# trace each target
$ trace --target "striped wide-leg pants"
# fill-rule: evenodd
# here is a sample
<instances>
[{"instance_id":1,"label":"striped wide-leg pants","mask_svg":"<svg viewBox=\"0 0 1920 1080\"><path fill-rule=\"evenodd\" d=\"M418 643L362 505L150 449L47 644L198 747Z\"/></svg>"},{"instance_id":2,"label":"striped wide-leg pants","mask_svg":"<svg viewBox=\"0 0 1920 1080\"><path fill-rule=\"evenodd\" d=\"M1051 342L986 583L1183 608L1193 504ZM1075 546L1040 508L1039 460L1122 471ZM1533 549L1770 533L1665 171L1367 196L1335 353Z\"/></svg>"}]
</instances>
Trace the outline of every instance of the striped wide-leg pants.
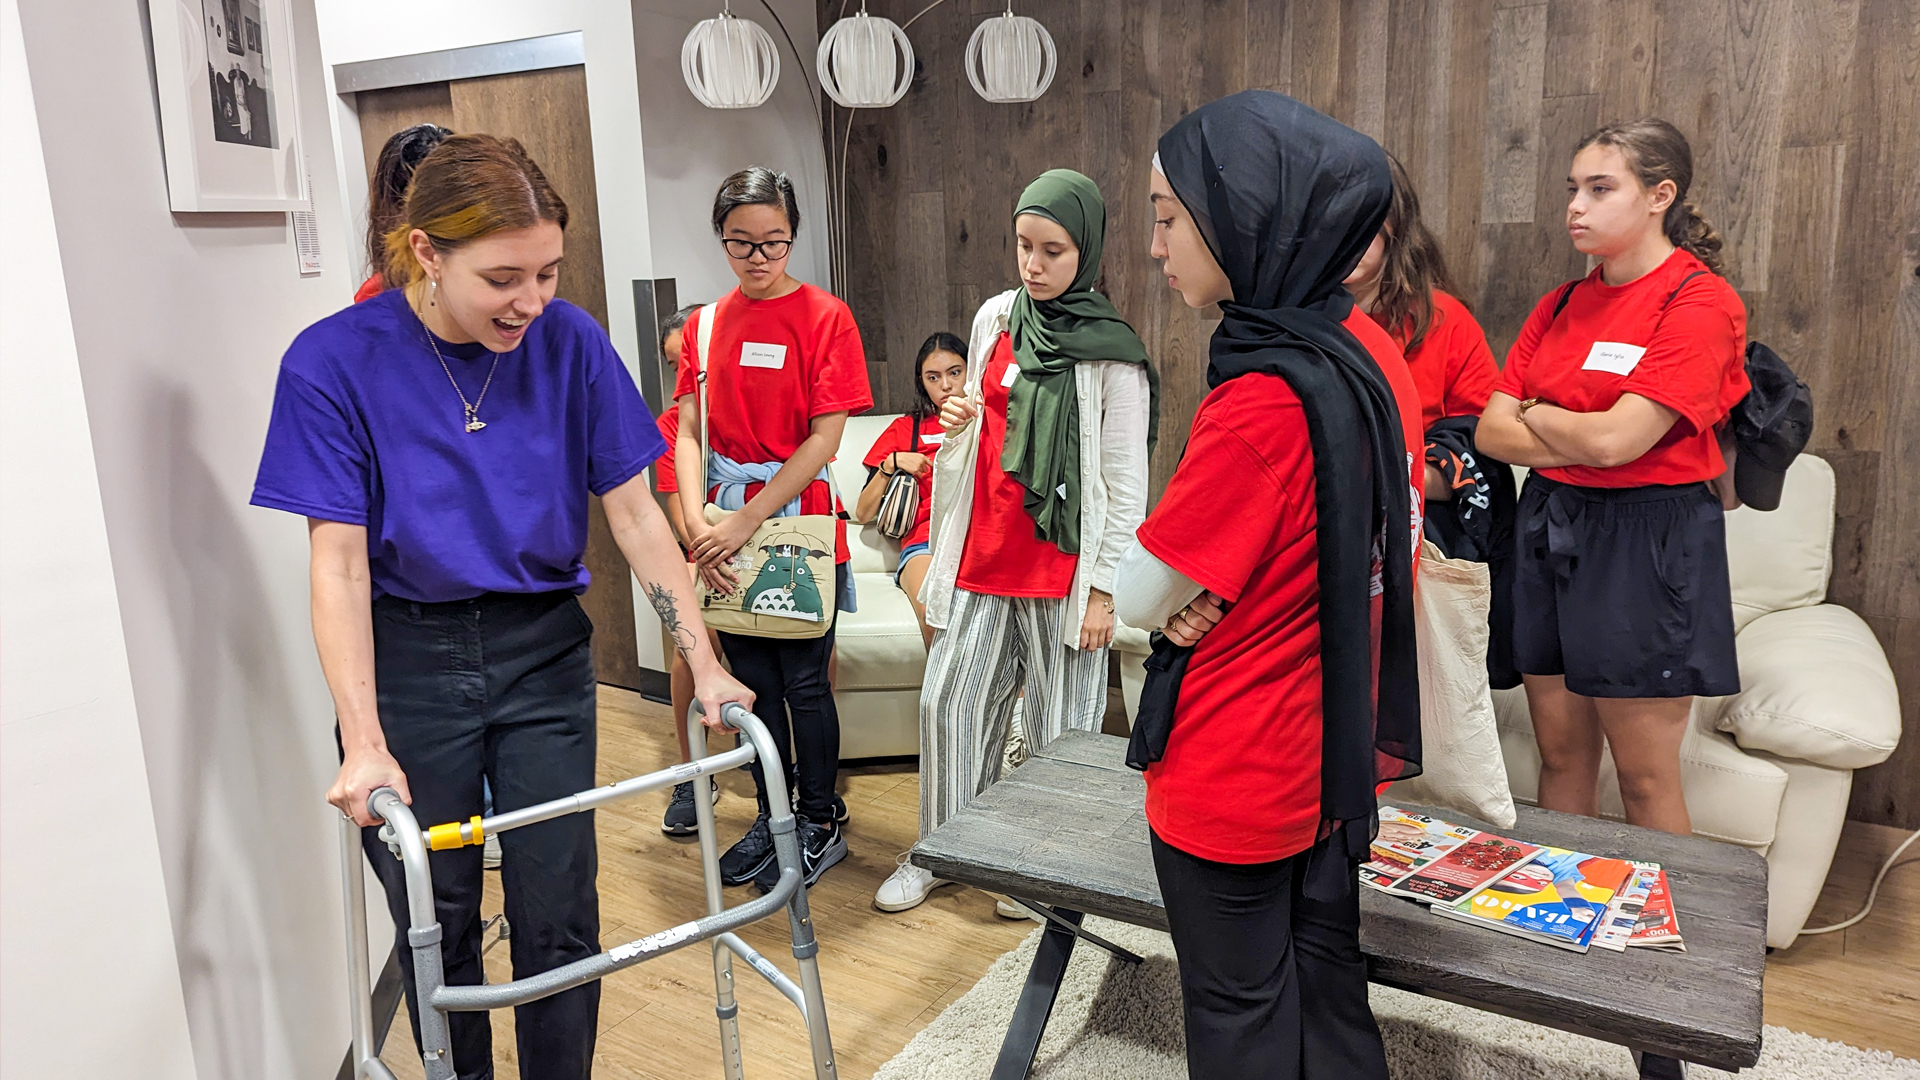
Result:
<instances>
[{"instance_id":1,"label":"striped wide-leg pants","mask_svg":"<svg viewBox=\"0 0 1920 1080\"><path fill-rule=\"evenodd\" d=\"M1069 729L1100 731L1107 706L1108 649L1084 651L1064 645L1060 629L1065 599L1008 597L978 594L955 588L947 629L936 631L928 657L920 704L920 835L924 837L999 779L1016 700L1020 700L1028 746L1038 750Z\"/></svg>"}]
</instances>

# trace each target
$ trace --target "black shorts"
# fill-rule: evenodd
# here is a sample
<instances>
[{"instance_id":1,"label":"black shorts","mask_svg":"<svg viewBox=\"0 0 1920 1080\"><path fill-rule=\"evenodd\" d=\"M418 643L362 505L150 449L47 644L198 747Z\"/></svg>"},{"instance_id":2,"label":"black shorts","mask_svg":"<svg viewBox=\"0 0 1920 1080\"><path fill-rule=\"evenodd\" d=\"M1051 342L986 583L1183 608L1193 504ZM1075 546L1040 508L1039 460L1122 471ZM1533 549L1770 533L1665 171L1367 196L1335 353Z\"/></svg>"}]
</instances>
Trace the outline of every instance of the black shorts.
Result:
<instances>
[{"instance_id":1,"label":"black shorts","mask_svg":"<svg viewBox=\"0 0 1920 1080\"><path fill-rule=\"evenodd\" d=\"M1515 666L1526 675L1564 675L1569 691L1592 697L1639 698L1730 695L1739 692L1723 509L1707 484L1608 489L1567 486L1534 473L1528 476L1518 504L1513 601Z\"/></svg>"}]
</instances>

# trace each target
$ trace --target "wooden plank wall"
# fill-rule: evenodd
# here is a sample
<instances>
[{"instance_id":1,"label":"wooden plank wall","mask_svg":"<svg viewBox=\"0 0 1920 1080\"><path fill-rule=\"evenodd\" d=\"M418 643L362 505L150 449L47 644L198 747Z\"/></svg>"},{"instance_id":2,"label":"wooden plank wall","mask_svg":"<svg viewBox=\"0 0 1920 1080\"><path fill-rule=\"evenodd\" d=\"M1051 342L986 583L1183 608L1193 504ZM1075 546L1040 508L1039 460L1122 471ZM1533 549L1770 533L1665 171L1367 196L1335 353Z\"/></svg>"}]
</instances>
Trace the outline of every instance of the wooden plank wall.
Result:
<instances>
[{"instance_id":1,"label":"wooden plank wall","mask_svg":"<svg viewBox=\"0 0 1920 1080\"><path fill-rule=\"evenodd\" d=\"M1906 743L1889 763L1857 775L1852 813L1863 820L1920 828L1920 468L1920 5L1920 0L1133 0L1021 0L1015 7L1048 27L1061 51L1050 91L1031 105L991 105L977 98L963 74L964 44L979 21L1005 10L1004 0L946 0L908 30L920 64L912 90L895 108L854 113L847 159L850 214L848 299L863 330L879 409L902 409L912 393L911 356L936 328L964 334L980 301L1014 283L1008 214L1022 184L1049 166L1077 167L1099 182L1111 207L1104 285L1164 367L1167 432L1153 466L1156 493L1170 474L1198 399L1211 320L1174 302L1148 257L1147 165L1158 134L1191 108L1240 88L1285 91L1377 137L1405 161L1468 296L1502 356L1532 302L1556 284L1586 269L1562 231L1565 167L1579 135L1606 120L1661 114L1688 132L1696 151L1695 202L1726 237L1730 279L1749 305L1751 333L1791 359L1814 389L1818 426L1813 449L1835 464L1841 491L1831 597L1867 617L1904 684ZM869 0L869 11L903 21L925 6L920 0ZM842 12L843 0L821 0L822 31Z\"/></svg>"}]
</instances>

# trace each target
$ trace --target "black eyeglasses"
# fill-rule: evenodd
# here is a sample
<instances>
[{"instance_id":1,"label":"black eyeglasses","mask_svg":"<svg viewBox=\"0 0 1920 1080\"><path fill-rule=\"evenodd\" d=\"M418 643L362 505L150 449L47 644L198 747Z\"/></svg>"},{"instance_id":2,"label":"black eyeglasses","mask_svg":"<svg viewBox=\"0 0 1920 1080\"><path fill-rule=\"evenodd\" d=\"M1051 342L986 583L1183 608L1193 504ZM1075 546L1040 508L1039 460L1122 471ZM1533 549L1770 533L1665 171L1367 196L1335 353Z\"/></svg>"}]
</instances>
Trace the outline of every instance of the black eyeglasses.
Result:
<instances>
[{"instance_id":1,"label":"black eyeglasses","mask_svg":"<svg viewBox=\"0 0 1920 1080\"><path fill-rule=\"evenodd\" d=\"M785 239L768 240L756 243L742 239L727 238L722 241L729 256L734 259L743 261L749 259L757 252L770 261L777 261L788 256L792 241Z\"/></svg>"}]
</instances>

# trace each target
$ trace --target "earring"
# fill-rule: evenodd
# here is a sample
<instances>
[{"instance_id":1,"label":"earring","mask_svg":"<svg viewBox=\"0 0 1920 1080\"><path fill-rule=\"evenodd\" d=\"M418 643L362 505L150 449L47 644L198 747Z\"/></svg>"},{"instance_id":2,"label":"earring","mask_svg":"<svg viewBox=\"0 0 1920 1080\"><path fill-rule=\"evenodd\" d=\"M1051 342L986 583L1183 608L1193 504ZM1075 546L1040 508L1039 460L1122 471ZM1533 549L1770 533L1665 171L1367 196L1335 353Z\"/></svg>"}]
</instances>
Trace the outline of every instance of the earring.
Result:
<instances>
[{"instance_id":1,"label":"earring","mask_svg":"<svg viewBox=\"0 0 1920 1080\"><path fill-rule=\"evenodd\" d=\"M437 306L437 279L430 279L430 293L429 306Z\"/></svg>"}]
</instances>

